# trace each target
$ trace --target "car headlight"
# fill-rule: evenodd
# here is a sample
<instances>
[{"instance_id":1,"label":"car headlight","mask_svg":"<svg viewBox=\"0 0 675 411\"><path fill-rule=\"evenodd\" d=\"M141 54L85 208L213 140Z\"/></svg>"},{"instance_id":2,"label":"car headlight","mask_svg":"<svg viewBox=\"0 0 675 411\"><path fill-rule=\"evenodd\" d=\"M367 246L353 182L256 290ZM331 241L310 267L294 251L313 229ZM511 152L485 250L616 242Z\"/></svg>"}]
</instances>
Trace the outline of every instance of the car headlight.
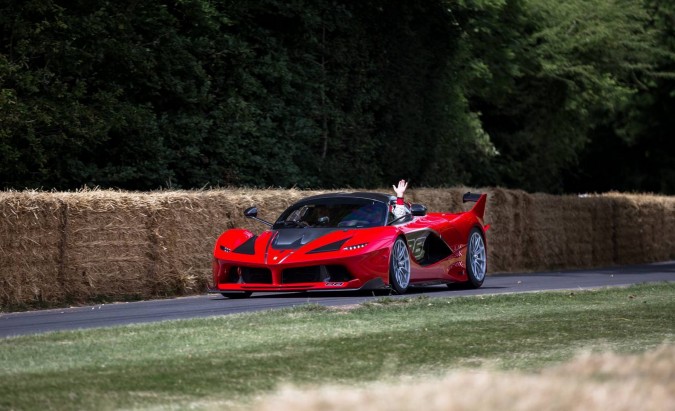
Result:
<instances>
[{"instance_id":1,"label":"car headlight","mask_svg":"<svg viewBox=\"0 0 675 411\"><path fill-rule=\"evenodd\" d=\"M344 251L348 251L360 249L365 247L369 244L367 243L362 243L360 244L348 246L343 248Z\"/></svg>"}]
</instances>

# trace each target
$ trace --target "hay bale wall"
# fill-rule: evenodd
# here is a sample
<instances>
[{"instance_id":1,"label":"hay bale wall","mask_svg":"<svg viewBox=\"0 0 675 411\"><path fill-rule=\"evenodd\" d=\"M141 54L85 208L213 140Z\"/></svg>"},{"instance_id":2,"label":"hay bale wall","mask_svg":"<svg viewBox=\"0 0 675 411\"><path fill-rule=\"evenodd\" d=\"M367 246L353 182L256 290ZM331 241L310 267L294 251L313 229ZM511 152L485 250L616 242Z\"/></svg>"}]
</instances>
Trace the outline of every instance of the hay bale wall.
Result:
<instances>
[{"instance_id":1,"label":"hay bale wall","mask_svg":"<svg viewBox=\"0 0 675 411\"><path fill-rule=\"evenodd\" d=\"M265 227L242 216L244 208L257 204L261 218L272 220L291 203L320 191L227 189L206 191L137 193L95 190L72 193L1 192L0 200L0 307L32 306L182 295L203 292L210 278L210 260L214 241L222 231L236 226L259 232ZM529 194L521 191L492 188L480 190L488 193L485 222L492 225L488 235L490 273L552 269L562 269L662 261L675 258L675 198L662 196L611 194L587 197ZM472 204L462 204L461 197L467 188L445 189L410 189L408 200L427 205L430 211L466 211Z\"/></svg>"}]
</instances>

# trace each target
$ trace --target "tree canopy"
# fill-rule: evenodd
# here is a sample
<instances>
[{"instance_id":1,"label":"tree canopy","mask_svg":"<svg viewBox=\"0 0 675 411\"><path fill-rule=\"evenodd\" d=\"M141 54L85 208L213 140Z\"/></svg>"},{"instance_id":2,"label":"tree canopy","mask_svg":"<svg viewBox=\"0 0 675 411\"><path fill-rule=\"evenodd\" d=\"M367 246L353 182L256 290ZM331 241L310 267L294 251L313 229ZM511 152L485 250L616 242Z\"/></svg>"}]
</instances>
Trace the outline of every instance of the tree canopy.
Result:
<instances>
[{"instance_id":1,"label":"tree canopy","mask_svg":"<svg viewBox=\"0 0 675 411\"><path fill-rule=\"evenodd\" d=\"M636 190L675 193L675 145L672 134L675 109L675 8L665 0L432 0L351 2L335 0L183 0L109 1L3 0L0 11L0 188L76 189L85 185L139 190L233 185L318 188L387 186L404 177L418 186L494 185L550 192Z\"/></svg>"}]
</instances>

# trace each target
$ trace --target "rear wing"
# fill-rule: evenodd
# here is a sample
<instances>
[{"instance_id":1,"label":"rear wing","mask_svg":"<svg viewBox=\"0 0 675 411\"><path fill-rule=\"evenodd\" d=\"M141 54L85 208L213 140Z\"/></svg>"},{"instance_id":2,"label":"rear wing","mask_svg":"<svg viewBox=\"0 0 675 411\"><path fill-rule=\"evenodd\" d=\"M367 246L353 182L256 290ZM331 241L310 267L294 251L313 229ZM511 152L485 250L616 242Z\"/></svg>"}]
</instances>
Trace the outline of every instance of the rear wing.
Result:
<instances>
[{"instance_id":1,"label":"rear wing","mask_svg":"<svg viewBox=\"0 0 675 411\"><path fill-rule=\"evenodd\" d=\"M480 198L482 194L480 193L474 193L468 192L463 195L463 203L470 202L477 202Z\"/></svg>"},{"instance_id":2,"label":"rear wing","mask_svg":"<svg viewBox=\"0 0 675 411\"><path fill-rule=\"evenodd\" d=\"M474 193L468 192L463 195L463 203L469 202L473 202L477 203L471 208L470 212L474 213L481 221L484 217L485 208L486 204L487 194L483 193Z\"/></svg>"}]
</instances>

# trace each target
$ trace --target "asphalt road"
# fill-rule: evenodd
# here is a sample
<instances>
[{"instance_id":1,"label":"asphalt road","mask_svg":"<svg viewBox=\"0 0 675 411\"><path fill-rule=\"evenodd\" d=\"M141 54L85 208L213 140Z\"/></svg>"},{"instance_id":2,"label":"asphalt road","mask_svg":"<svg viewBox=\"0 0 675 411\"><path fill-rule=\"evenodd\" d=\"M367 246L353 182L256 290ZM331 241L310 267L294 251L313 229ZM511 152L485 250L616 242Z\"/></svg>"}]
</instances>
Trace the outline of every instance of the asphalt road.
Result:
<instances>
[{"instance_id":1,"label":"asphalt road","mask_svg":"<svg viewBox=\"0 0 675 411\"><path fill-rule=\"evenodd\" d=\"M287 307L310 303L332 306L350 305L381 298L383 294L377 295L349 292L323 293L254 293L251 298L230 300L219 295L204 295L172 299L110 304L15 313L0 313L0 338L46 332L132 324L223 315ZM593 288L619 286L650 282L675 282L675 261L654 264L571 271L518 274L504 274L488 276L480 289L466 290L459 287L436 286L410 289L406 296L451 297L473 295Z\"/></svg>"}]
</instances>

